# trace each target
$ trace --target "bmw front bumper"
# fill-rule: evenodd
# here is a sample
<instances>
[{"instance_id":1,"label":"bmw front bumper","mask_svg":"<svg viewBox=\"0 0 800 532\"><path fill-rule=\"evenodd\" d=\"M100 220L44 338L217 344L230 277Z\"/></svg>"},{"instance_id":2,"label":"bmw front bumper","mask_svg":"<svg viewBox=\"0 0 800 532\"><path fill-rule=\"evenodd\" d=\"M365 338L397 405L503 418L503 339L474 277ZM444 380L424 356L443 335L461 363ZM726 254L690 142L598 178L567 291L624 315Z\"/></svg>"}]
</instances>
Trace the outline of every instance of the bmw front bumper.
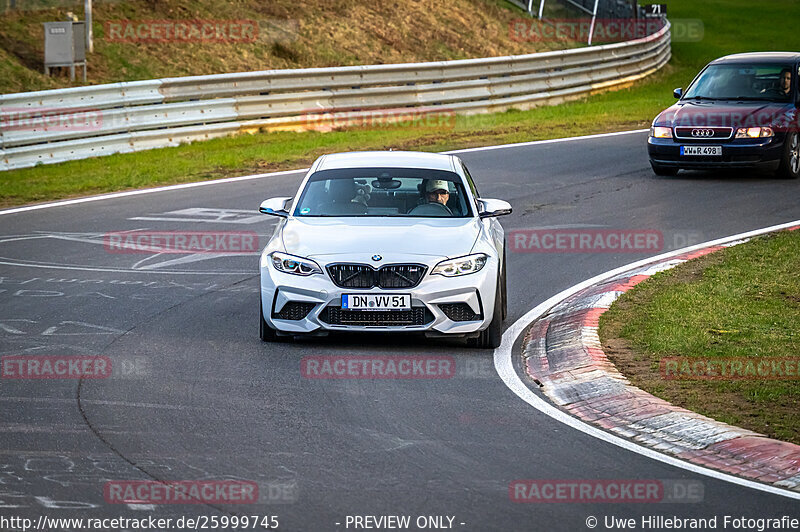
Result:
<instances>
[{"instance_id":1,"label":"bmw front bumper","mask_svg":"<svg viewBox=\"0 0 800 532\"><path fill-rule=\"evenodd\" d=\"M264 318L270 327L284 333L298 335L336 331L387 332L422 332L429 336L473 336L487 327L491 321L496 296L499 262L497 258L490 256L483 268L475 273L453 277L431 274L431 269L446 257L417 256L385 257L383 264L426 264L427 271L418 285L412 288L385 289L374 287L370 289L342 288L333 282L327 271L327 264L344 262L370 265L370 257L349 256L344 261L340 255L327 262L315 259L324 272L304 277L278 271L266 259L261 261L261 293ZM387 295L410 294L412 311L399 311L348 310L341 308L342 294L372 294Z\"/></svg>"}]
</instances>

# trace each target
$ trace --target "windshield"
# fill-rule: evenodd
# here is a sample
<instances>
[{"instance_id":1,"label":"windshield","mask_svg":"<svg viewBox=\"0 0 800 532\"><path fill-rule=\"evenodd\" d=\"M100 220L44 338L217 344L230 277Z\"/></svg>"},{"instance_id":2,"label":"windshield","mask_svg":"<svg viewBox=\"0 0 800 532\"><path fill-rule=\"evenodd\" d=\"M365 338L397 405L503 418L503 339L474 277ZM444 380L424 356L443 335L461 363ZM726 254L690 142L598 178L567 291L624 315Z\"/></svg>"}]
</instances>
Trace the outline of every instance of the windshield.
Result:
<instances>
[{"instance_id":1,"label":"windshield","mask_svg":"<svg viewBox=\"0 0 800 532\"><path fill-rule=\"evenodd\" d=\"M461 178L458 174L448 171L425 169L391 168L354 168L318 171L314 173L309 179L294 210L294 216L302 217L327 216L438 217L468 217L473 215L464 188Z\"/></svg>"},{"instance_id":2,"label":"windshield","mask_svg":"<svg viewBox=\"0 0 800 532\"><path fill-rule=\"evenodd\" d=\"M694 82L684 95L683 99L715 99L789 101L791 93L791 70L790 65L752 63L754 64L729 64L713 65L707 68Z\"/></svg>"}]
</instances>

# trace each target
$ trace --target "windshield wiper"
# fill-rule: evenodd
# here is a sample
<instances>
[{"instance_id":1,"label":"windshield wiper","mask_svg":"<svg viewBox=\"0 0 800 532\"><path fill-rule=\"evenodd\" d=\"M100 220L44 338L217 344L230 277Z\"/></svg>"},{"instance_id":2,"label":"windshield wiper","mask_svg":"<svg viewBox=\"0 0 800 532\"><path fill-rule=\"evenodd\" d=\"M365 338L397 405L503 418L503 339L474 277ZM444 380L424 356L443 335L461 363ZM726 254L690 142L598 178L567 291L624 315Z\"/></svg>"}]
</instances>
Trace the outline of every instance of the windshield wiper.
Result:
<instances>
[{"instance_id":1,"label":"windshield wiper","mask_svg":"<svg viewBox=\"0 0 800 532\"><path fill-rule=\"evenodd\" d=\"M696 96L682 98L685 100L694 100L721 101L778 101L771 98L756 97L750 96L740 96L718 97Z\"/></svg>"},{"instance_id":2,"label":"windshield wiper","mask_svg":"<svg viewBox=\"0 0 800 532\"><path fill-rule=\"evenodd\" d=\"M732 100L751 101L777 101L777 99L775 99L767 97L760 97L742 96L738 96L735 98L731 98Z\"/></svg>"},{"instance_id":3,"label":"windshield wiper","mask_svg":"<svg viewBox=\"0 0 800 532\"><path fill-rule=\"evenodd\" d=\"M721 98L702 96L690 96L692 97L687 97L681 98L684 100L720 100Z\"/></svg>"}]
</instances>

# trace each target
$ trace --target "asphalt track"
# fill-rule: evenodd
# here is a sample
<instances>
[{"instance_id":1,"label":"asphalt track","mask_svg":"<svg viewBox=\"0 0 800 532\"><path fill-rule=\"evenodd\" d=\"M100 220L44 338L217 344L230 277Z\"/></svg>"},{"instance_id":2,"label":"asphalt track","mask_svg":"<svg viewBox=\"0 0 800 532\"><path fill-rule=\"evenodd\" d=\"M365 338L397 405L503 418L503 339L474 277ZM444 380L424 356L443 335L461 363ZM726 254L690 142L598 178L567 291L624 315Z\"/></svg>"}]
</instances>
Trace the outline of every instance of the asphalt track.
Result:
<instances>
[{"instance_id":1,"label":"asphalt track","mask_svg":"<svg viewBox=\"0 0 800 532\"><path fill-rule=\"evenodd\" d=\"M282 344L262 344L257 335L258 289L257 256L113 254L103 248L104 233L128 230L256 231L264 244L275 223L255 212L262 198L294 195L301 173L0 215L0 355L106 355L115 363L112 378L92 380L0 380L0 516L49 517L170 517L206 515L278 515L281 530L345 530L347 515L455 516L454 528L461 530L586 530L587 516L605 517L678 516L800 517L796 501L702 476L636 455L567 427L533 409L509 390L495 372L490 351L467 349L458 343L399 338L347 336ZM462 153L483 196L510 200L515 213L501 220L506 230L560 226L658 230L665 236L663 251L800 218L800 183L757 174L691 173L672 178L654 178L647 164L644 132ZM630 479L689 480L703 483L703 502L622 504L592 503L526 504L509 500L509 483L518 479ZM508 253L509 324L552 295L597 274L648 255L623 253ZM108 480L137 480L244 479L259 482L262 498L256 505L107 505L102 490ZM306 355L453 355L458 366L454 378L430 380L318 380L302 378L299 361Z\"/></svg>"}]
</instances>

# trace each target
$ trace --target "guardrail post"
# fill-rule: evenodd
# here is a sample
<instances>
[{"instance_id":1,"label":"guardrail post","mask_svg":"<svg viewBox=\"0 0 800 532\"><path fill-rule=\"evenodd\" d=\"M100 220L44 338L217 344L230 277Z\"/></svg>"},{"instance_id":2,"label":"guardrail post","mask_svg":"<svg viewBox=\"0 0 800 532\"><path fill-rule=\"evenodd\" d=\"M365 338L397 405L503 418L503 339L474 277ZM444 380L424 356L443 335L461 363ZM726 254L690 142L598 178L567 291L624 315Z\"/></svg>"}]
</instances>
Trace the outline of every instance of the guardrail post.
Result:
<instances>
[{"instance_id":1,"label":"guardrail post","mask_svg":"<svg viewBox=\"0 0 800 532\"><path fill-rule=\"evenodd\" d=\"M85 15L86 31L85 35L86 39L86 44L87 52L92 54L93 50L93 40L92 17L92 0L85 0L84 8L85 10ZM85 72L85 65L84 67L84 74ZM85 76L84 79L85 82Z\"/></svg>"},{"instance_id":2,"label":"guardrail post","mask_svg":"<svg viewBox=\"0 0 800 532\"><path fill-rule=\"evenodd\" d=\"M599 0L595 0L591 23L590 28L588 40L588 45L591 47L593 34L595 26L596 18L598 7Z\"/></svg>"}]
</instances>

